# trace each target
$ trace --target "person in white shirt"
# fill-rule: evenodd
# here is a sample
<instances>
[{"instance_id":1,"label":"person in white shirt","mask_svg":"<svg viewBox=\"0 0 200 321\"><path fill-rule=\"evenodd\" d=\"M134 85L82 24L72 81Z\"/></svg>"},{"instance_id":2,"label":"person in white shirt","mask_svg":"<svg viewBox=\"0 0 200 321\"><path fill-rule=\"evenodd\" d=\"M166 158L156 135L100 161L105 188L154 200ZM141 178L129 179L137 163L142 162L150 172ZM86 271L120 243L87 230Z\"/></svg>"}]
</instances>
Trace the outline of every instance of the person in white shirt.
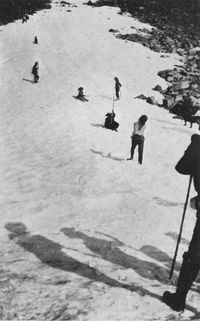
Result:
<instances>
[{"instance_id":1,"label":"person in white shirt","mask_svg":"<svg viewBox=\"0 0 200 321\"><path fill-rule=\"evenodd\" d=\"M144 138L144 131L146 127L146 125L145 124L148 119L148 118L146 115L142 115L137 122L134 123L134 128L132 136L131 135L132 140L131 153L131 157L126 160L132 160L134 155L134 151L137 145L138 147L138 160L139 164L142 164L143 158Z\"/></svg>"}]
</instances>

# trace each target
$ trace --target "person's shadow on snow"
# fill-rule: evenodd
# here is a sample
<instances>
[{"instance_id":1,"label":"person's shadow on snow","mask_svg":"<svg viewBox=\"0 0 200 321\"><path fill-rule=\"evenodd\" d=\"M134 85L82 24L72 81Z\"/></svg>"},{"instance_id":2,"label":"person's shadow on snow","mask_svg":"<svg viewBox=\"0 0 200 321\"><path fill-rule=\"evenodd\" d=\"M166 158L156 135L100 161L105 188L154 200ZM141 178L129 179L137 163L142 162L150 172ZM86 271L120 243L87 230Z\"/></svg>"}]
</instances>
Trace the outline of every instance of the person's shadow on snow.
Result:
<instances>
[{"instance_id":1,"label":"person's shadow on snow","mask_svg":"<svg viewBox=\"0 0 200 321\"><path fill-rule=\"evenodd\" d=\"M169 284L170 282L168 278L169 274L169 270L156 264L156 263L143 260L125 253L117 246L121 246L113 241L109 241L104 239L100 239L93 237L91 237L80 231L78 231L73 228L62 228L61 230L67 237L72 238L82 239L86 247L98 256L105 260L123 267L127 269L129 268L134 270L137 274L144 278L152 280L157 280L162 283Z\"/></svg>"},{"instance_id":2,"label":"person's shadow on snow","mask_svg":"<svg viewBox=\"0 0 200 321\"><path fill-rule=\"evenodd\" d=\"M178 234L174 232L169 232L164 235L166 235L172 239L173 241L177 242L178 238ZM186 245L189 246L190 242L186 239L183 237L181 237L181 243Z\"/></svg>"},{"instance_id":3,"label":"person's shadow on snow","mask_svg":"<svg viewBox=\"0 0 200 321\"><path fill-rule=\"evenodd\" d=\"M91 126L96 127L97 127L105 128L106 127L102 124L95 123L97 124L93 123L92 122Z\"/></svg>"},{"instance_id":4,"label":"person's shadow on snow","mask_svg":"<svg viewBox=\"0 0 200 321\"><path fill-rule=\"evenodd\" d=\"M32 253L42 262L51 266L51 267L59 269L76 274L89 279L96 282L101 282L109 286L126 289L130 291L137 292L140 296L149 295L157 299L160 299L160 296L149 291L137 285L133 284L130 285L118 282L118 281L109 277L105 274L94 268L84 263L80 262L72 257L63 252L64 247L61 245L41 235L32 235L28 232L26 226L22 223L18 223L14 222L12 223L6 223L5 228L10 232L9 237L10 239L15 241L17 245Z\"/></svg>"},{"instance_id":5,"label":"person's shadow on snow","mask_svg":"<svg viewBox=\"0 0 200 321\"><path fill-rule=\"evenodd\" d=\"M23 81L29 82L33 84L34 84L34 81L29 79L23 78Z\"/></svg>"},{"instance_id":6,"label":"person's shadow on snow","mask_svg":"<svg viewBox=\"0 0 200 321\"><path fill-rule=\"evenodd\" d=\"M168 268L170 269L171 267L172 262L172 258L169 256L164 252L155 247L150 245L146 245L139 249L139 251L143 253L147 256L153 259L162 263ZM180 263L177 262L175 267L176 268L174 269L179 271L181 266Z\"/></svg>"},{"instance_id":7,"label":"person's shadow on snow","mask_svg":"<svg viewBox=\"0 0 200 321\"><path fill-rule=\"evenodd\" d=\"M91 152L95 154L97 154L104 158L108 158L112 160L119 161L124 161L126 160L120 157L115 157L110 154L112 153L108 153L106 156L102 151L96 151L92 149L90 149Z\"/></svg>"}]
</instances>

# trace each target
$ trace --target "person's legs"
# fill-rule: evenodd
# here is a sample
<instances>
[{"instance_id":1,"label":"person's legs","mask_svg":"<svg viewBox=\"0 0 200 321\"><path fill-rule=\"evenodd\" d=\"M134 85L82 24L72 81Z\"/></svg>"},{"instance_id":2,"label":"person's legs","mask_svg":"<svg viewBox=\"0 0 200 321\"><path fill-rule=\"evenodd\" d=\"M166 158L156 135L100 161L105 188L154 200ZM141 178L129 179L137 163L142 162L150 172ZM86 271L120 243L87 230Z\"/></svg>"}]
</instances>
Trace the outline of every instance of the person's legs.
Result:
<instances>
[{"instance_id":1,"label":"person's legs","mask_svg":"<svg viewBox=\"0 0 200 321\"><path fill-rule=\"evenodd\" d=\"M134 155L134 151L137 145L138 145L138 141L135 137L134 135L132 138L132 140L131 153L131 157L128 159L126 160L132 160Z\"/></svg>"},{"instance_id":2,"label":"person's legs","mask_svg":"<svg viewBox=\"0 0 200 321\"><path fill-rule=\"evenodd\" d=\"M163 302L170 306L173 310L177 311L181 311L185 309L185 305L186 297L192 285L198 274L200 266L196 263L192 262L191 257L190 259L189 253L185 252L183 257L183 261L180 272L177 285L176 291L175 293L171 293L168 291L164 292L163 297Z\"/></svg>"},{"instance_id":3,"label":"person's legs","mask_svg":"<svg viewBox=\"0 0 200 321\"><path fill-rule=\"evenodd\" d=\"M118 101L119 99L119 90L120 89L116 88L116 97Z\"/></svg>"},{"instance_id":4,"label":"person's legs","mask_svg":"<svg viewBox=\"0 0 200 321\"><path fill-rule=\"evenodd\" d=\"M138 145L138 161L141 165L143 160L143 155L144 143L144 139L142 138Z\"/></svg>"},{"instance_id":5,"label":"person's legs","mask_svg":"<svg viewBox=\"0 0 200 321\"><path fill-rule=\"evenodd\" d=\"M163 302L170 306L173 310L178 311L184 310L185 306L185 302L187 294L196 278L200 269L200 217L197 217L197 222L196 222L193 234L192 239L189 246L188 252L184 253L183 257L183 261L180 272L177 285L176 291L175 293L171 293L167 291L163 293Z\"/></svg>"}]
</instances>

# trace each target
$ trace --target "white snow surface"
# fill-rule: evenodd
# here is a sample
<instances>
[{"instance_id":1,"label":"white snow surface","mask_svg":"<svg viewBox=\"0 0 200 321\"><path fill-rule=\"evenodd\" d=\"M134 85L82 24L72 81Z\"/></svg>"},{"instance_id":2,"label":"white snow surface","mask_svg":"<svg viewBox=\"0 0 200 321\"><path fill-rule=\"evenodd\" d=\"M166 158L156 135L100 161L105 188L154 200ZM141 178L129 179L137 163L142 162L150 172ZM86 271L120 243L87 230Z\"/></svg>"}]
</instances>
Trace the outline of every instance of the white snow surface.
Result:
<instances>
[{"instance_id":1,"label":"white snow surface","mask_svg":"<svg viewBox=\"0 0 200 321\"><path fill-rule=\"evenodd\" d=\"M119 9L108 7L92 8L77 1L74 7L62 7L57 3L53 4L52 9L38 12L25 25L18 21L0 27L0 93L1 103L0 168L1 186L0 210L1 271L4 276L0 281L9 285L3 293L2 314L11 320L82 320L93 321L194 320L198 320L199 302L198 291L194 288L189 292L186 312L175 313L161 301L162 291L175 289L168 279L169 272L178 234L188 185L189 177L178 174L174 169L177 162L190 142L191 135L199 128L184 127L182 121L174 118L165 110L135 98L139 95L152 96L161 101L163 97L151 89L157 85L167 86L166 82L157 75L158 71L181 64L180 57L174 54L164 58L137 43L122 41L108 31L112 28L124 33L152 26L141 23L127 15L119 15ZM133 161L125 161L130 155L131 138L133 124L143 113L149 117L145 134L144 161L142 166L137 163L137 150ZM113 132L102 127L106 113L111 111L115 75L122 82L121 99L115 103L116 120L120 124L118 132ZM187 249L195 222L195 211L188 208L173 281L177 280L183 253ZM31 69L35 61L39 61L40 79L38 84L32 84ZM89 102L84 103L73 98L80 86L84 86L84 92L89 95ZM13 234L11 230L17 226L25 226L29 234ZM39 41L38 45L32 44L36 34ZM192 186L191 197L196 195Z\"/></svg>"}]
</instances>

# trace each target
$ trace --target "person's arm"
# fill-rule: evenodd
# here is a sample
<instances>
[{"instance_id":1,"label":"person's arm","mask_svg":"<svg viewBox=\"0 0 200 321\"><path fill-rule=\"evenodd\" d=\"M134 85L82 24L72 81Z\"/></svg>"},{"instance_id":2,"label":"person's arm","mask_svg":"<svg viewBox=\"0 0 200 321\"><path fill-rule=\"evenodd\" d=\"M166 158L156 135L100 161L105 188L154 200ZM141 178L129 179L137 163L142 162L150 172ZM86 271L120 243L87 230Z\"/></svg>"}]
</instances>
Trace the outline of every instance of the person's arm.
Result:
<instances>
[{"instance_id":1,"label":"person's arm","mask_svg":"<svg viewBox=\"0 0 200 321\"><path fill-rule=\"evenodd\" d=\"M136 123L138 122L134 123L133 128L133 132L131 137L132 137L137 133L138 127L138 123Z\"/></svg>"}]
</instances>

